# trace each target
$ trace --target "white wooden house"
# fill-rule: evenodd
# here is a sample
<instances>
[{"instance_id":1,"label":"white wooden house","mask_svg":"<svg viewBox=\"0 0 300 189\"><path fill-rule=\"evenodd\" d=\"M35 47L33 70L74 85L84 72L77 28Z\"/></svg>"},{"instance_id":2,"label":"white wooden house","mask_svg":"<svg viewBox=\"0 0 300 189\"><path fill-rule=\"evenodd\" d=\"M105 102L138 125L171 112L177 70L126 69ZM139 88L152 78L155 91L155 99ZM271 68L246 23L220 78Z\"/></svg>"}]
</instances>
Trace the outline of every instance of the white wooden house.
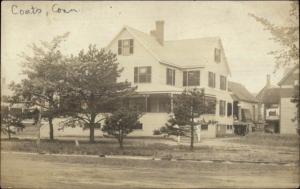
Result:
<instances>
[{"instance_id":1,"label":"white wooden house","mask_svg":"<svg viewBox=\"0 0 300 189\"><path fill-rule=\"evenodd\" d=\"M216 100L216 105L215 110L206 114L200 118L206 121L217 121L217 124L202 126L201 134L205 137L216 137L217 133L227 129L227 126L233 124L233 120L232 111L228 112L227 106L232 107L233 100L228 89L228 77L231 75L220 37L212 37L166 41L164 38L164 21L157 21L155 30L145 33L132 28L128 26L123 27L113 40L108 44L107 49L118 55L117 57L120 64L124 69L118 81L127 80L137 87L138 96L130 101L138 106L145 113L141 119L142 125L140 129L135 131L133 135L153 135L153 130L157 129L164 126L172 112L173 102L173 95L181 93L186 88L200 88L205 90L206 97L206 104Z\"/></svg>"}]
</instances>

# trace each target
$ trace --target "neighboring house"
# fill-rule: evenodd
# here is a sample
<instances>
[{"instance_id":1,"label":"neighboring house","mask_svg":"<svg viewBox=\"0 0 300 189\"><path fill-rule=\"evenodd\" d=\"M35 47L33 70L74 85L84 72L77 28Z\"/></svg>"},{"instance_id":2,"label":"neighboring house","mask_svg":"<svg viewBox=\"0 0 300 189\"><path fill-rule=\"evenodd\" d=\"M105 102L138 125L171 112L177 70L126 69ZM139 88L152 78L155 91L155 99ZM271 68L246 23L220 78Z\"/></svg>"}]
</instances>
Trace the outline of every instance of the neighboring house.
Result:
<instances>
[{"instance_id":1,"label":"neighboring house","mask_svg":"<svg viewBox=\"0 0 300 189\"><path fill-rule=\"evenodd\" d=\"M257 94L256 98L258 99L259 103L259 116L258 118L260 122L264 122L267 130L272 130L272 132L279 133L280 131L279 118L280 120L279 111L280 92L280 88L271 84L271 80L270 75L267 75L267 82L264 88Z\"/></svg>"},{"instance_id":2,"label":"neighboring house","mask_svg":"<svg viewBox=\"0 0 300 189\"><path fill-rule=\"evenodd\" d=\"M142 124L139 130L135 131L135 135L153 135L154 130L164 126L172 112L173 106L173 96L180 93L186 88L192 88L197 87L205 90L206 98L206 103L216 102L216 106L213 111L207 113L200 118L209 121L217 121L217 124L203 125L201 129L201 134L205 137L216 137L218 132L221 132L233 124L233 115L227 115L227 106L232 106L233 101L228 90L228 78L230 75L230 71L222 44L221 39L217 37L164 41L164 21L156 21L156 30L152 30L149 34L137 30L127 26L123 27L113 40L108 44L107 49L118 55L118 60L120 64L124 69L119 79L121 81L127 80L134 85L138 86L137 91L138 95L130 100L130 104L138 106L144 113L141 119Z\"/></svg>"},{"instance_id":3,"label":"neighboring house","mask_svg":"<svg viewBox=\"0 0 300 189\"><path fill-rule=\"evenodd\" d=\"M280 87L280 133L285 134L295 134L298 127L299 122L298 124L296 117L299 116L299 112L297 110L296 104L292 102L292 99L296 97L295 96L296 94L299 98L299 68L300 67L296 66L289 71L288 71L278 84ZM298 92L297 94L295 93Z\"/></svg>"},{"instance_id":4,"label":"neighboring house","mask_svg":"<svg viewBox=\"0 0 300 189\"><path fill-rule=\"evenodd\" d=\"M267 76L267 83L265 87L258 93L257 98L259 101L259 106L260 112L259 119L266 122L266 130L271 130L276 133L289 134L296 134L297 122L293 120L298 116L296 104L291 102L291 101L295 95L297 89L299 91L299 70L298 65L285 73L284 76L279 83L278 82L279 87L273 86L270 83L270 76Z\"/></svg>"},{"instance_id":5,"label":"neighboring house","mask_svg":"<svg viewBox=\"0 0 300 189\"><path fill-rule=\"evenodd\" d=\"M228 87L230 92L231 91L232 92L233 104L233 114L235 122L235 126L243 125L248 126L251 124L251 126L254 126L254 123L258 121L258 101L242 84L234 82L229 82ZM253 129L248 128L252 130Z\"/></svg>"}]
</instances>

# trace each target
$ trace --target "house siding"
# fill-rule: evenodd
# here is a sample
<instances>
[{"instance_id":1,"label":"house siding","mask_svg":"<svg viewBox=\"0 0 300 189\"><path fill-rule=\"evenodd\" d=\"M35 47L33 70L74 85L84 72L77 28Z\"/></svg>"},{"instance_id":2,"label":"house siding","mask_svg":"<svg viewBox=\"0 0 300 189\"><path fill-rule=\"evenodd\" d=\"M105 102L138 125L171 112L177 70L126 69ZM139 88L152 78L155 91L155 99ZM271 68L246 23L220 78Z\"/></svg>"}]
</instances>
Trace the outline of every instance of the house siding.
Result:
<instances>
[{"instance_id":1,"label":"house siding","mask_svg":"<svg viewBox=\"0 0 300 189\"><path fill-rule=\"evenodd\" d=\"M296 104L291 102L291 98L281 98L280 103L280 133L285 134L296 134L297 122L295 121L291 121L296 117L297 109Z\"/></svg>"}]
</instances>

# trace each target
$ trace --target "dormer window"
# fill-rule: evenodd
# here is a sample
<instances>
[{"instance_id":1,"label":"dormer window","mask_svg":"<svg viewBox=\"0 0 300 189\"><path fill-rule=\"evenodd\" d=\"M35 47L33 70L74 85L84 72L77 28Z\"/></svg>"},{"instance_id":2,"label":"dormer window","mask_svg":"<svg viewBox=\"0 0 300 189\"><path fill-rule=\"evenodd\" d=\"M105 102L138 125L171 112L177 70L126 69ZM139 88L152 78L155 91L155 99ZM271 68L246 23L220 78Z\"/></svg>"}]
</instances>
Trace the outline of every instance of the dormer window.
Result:
<instances>
[{"instance_id":1,"label":"dormer window","mask_svg":"<svg viewBox=\"0 0 300 189\"><path fill-rule=\"evenodd\" d=\"M133 39L127 39L125 40L118 40L118 55L129 56L127 55L133 54L134 50L134 43Z\"/></svg>"},{"instance_id":2,"label":"dormer window","mask_svg":"<svg viewBox=\"0 0 300 189\"><path fill-rule=\"evenodd\" d=\"M214 59L216 63L220 63L221 61L221 50L217 48L215 48L214 55Z\"/></svg>"}]
</instances>

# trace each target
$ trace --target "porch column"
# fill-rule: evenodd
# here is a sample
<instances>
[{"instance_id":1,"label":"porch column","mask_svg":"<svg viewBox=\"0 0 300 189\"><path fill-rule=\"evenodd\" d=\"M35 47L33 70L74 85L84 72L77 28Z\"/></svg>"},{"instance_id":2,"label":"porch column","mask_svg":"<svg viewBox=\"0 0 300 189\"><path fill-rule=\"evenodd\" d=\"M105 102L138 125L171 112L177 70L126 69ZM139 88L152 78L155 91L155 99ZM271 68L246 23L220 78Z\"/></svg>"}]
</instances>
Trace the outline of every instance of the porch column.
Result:
<instances>
[{"instance_id":1,"label":"porch column","mask_svg":"<svg viewBox=\"0 0 300 189\"><path fill-rule=\"evenodd\" d=\"M145 112L148 112L148 95L144 95L145 99Z\"/></svg>"},{"instance_id":2,"label":"porch column","mask_svg":"<svg viewBox=\"0 0 300 189\"><path fill-rule=\"evenodd\" d=\"M171 109L172 114L173 112L174 105L173 102L173 94L171 93L170 95L170 99L171 103L170 101L171 108L170 106Z\"/></svg>"}]
</instances>

